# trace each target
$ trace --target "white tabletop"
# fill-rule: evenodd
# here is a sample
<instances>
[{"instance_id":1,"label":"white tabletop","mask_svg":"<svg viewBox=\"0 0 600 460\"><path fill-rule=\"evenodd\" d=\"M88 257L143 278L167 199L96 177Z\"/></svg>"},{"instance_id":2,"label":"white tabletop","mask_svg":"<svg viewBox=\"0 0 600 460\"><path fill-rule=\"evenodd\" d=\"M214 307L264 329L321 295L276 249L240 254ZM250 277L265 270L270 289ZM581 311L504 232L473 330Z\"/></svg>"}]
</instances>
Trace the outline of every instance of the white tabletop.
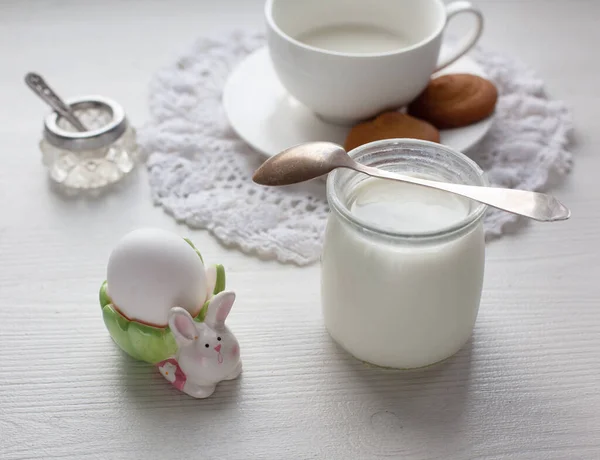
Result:
<instances>
[{"instance_id":1,"label":"white tabletop","mask_svg":"<svg viewBox=\"0 0 600 460\"><path fill-rule=\"evenodd\" d=\"M516 234L489 244L482 304L472 342L446 363L424 371L398 372L372 369L352 359L331 342L321 322L319 302L319 266L300 268L261 260L221 246L205 231L188 231L151 204L146 174L142 167L130 185L120 192L95 201L66 200L50 191L38 146L45 108L22 83L26 71L37 70L63 95L98 93L121 101L135 125L147 119L147 85L153 72L200 35L240 26L261 27L262 0L213 1L71 0L0 1L0 384L0 458L139 459L153 458L252 459L371 459L385 456L410 459L600 459L600 210L597 185L600 168L600 130L597 47L600 40L600 3L595 0L483 0L478 2L488 19L483 45L515 55L535 67L547 81L549 92L571 104L576 124L575 167L567 182L552 191L573 209L573 219L562 224L528 224ZM194 239L207 261L225 264L229 286L238 292L238 300L229 321L241 343L245 369L239 381L223 383L208 400L193 400L171 388L153 368L125 357L112 342L102 322L97 295L110 250L120 236L137 227L150 225L170 229Z\"/></svg>"}]
</instances>

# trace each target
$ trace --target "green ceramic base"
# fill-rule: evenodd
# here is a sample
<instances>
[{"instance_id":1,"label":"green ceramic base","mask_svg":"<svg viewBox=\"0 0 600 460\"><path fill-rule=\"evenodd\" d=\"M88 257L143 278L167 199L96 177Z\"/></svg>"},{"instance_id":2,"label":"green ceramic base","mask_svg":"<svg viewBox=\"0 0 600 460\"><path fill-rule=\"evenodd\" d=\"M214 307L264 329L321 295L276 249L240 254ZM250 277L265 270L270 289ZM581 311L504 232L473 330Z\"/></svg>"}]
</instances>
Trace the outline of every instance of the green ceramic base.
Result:
<instances>
[{"instance_id":1,"label":"green ceramic base","mask_svg":"<svg viewBox=\"0 0 600 460\"><path fill-rule=\"evenodd\" d=\"M104 322L113 340L121 349L134 358L148 363L155 364L164 360L175 354L177 347L173 336L168 326L162 328L149 326L135 321L129 320L119 313L113 306L106 290L106 280L100 288L99 297ZM225 290L225 272L223 266L217 264L217 279L213 295ZM204 321L208 305L208 300L194 319L199 322ZM201 255L190 241L186 240L196 251L201 259Z\"/></svg>"}]
</instances>

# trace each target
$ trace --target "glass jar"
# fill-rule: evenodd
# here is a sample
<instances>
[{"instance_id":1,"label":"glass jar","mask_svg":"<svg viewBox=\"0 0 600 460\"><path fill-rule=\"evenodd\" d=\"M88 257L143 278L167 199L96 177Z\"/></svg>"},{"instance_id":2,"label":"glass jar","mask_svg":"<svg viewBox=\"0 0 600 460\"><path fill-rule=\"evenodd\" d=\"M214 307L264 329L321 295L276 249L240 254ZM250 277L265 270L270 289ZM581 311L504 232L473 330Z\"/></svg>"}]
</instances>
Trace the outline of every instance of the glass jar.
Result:
<instances>
[{"instance_id":1,"label":"glass jar","mask_svg":"<svg viewBox=\"0 0 600 460\"><path fill-rule=\"evenodd\" d=\"M48 168L51 179L70 191L87 190L96 190L119 181L134 169L137 158L137 147L134 129L129 124L122 107L114 101L107 98L96 96L88 96L67 101L78 118L88 130L83 132L78 131L56 112L50 113L44 121L44 135L40 145L43 156L43 162Z\"/></svg>"},{"instance_id":2,"label":"glass jar","mask_svg":"<svg viewBox=\"0 0 600 460\"><path fill-rule=\"evenodd\" d=\"M456 353L470 338L478 312L483 281L485 248L482 221L486 206L448 193L422 187L373 178L345 169L339 169L328 175L327 196L331 211L328 219L322 256L322 306L325 324L332 338L356 358L379 366L405 369L427 366L443 360ZM349 153L357 162L391 171L470 185L487 185L483 172L474 162L462 154L439 144L411 139L395 139L369 143Z\"/></svg>"}]
</instances>

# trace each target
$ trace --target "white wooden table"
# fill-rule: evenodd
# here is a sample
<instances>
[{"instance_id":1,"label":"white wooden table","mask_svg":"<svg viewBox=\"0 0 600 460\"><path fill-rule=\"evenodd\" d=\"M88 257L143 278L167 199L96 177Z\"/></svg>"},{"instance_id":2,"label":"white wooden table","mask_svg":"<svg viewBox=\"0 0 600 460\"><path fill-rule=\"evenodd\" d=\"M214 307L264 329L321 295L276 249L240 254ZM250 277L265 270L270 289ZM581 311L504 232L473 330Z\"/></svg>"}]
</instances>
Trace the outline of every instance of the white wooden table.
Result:
<instances>
[{"instance_id":1,"label":"white wooden table","mask_svg":"<svg viewBox=\"0 0 600 460\"><path fill-rule=\"evenodd\" d=\"M593 0L483 0L478 2L488 19L483 45L518 56L539 70L553 95L572 105L577 129L575 170L564 185L552 191L573 208L573 220L555 225L528 225L517 234L489 244L482 306L471 344L448 362L425 371L401 372L374 370L353 360L331 342L320 319L318 266L299 268L259 260L220 246L206 231L189 232L152 205L143 167L126 190L94 202L64 200L50 191L37 146L46 109L23 84L23 75L31 69L42 73L61 95L100 93L122 102L135 125L145 121L147 86L151 74L199 35L243 25L261 26L262 1L12 0L0 3L0 458L213 459L368 459L386 457L413 459L600 459L600 212L598 185L600 154L598 57L600 2ZM111 341L101 319L97 294L110 250L119 237L137 227L152 225L191 235L209 262L222 262L239 297L229 322L242 343L245 371L241 380L222 384L212 398L195 401L173 390L152 367L125 358Z\"/></svg>"}]
</instances>

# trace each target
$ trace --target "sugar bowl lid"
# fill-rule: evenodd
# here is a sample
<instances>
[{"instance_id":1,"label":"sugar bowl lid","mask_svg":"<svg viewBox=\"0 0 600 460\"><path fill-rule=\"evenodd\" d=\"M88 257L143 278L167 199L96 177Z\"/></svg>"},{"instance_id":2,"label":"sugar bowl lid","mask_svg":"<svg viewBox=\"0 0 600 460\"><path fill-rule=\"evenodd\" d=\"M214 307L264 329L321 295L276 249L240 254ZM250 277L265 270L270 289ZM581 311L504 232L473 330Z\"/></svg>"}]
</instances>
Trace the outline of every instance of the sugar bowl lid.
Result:
<instances>
[{"instance_id":1,"label":"sugar bowl lid","mask_svg":"<svg viewBox=\"0 0 600 460\"><path fill-rule=\"evenodd\" d=\"M81 118L88 118L88 131L78 131L55 111L51 112L46 118L44 124L44 137L47 142L55 147L72 151L80 151L92 150L108 146L117 141L127 130L128 124L123 107L115 101L105 97L96 95L91 95L70 99L65 101L71 108L75 112L84 114Z\"/></svg>"}]
</instances>

